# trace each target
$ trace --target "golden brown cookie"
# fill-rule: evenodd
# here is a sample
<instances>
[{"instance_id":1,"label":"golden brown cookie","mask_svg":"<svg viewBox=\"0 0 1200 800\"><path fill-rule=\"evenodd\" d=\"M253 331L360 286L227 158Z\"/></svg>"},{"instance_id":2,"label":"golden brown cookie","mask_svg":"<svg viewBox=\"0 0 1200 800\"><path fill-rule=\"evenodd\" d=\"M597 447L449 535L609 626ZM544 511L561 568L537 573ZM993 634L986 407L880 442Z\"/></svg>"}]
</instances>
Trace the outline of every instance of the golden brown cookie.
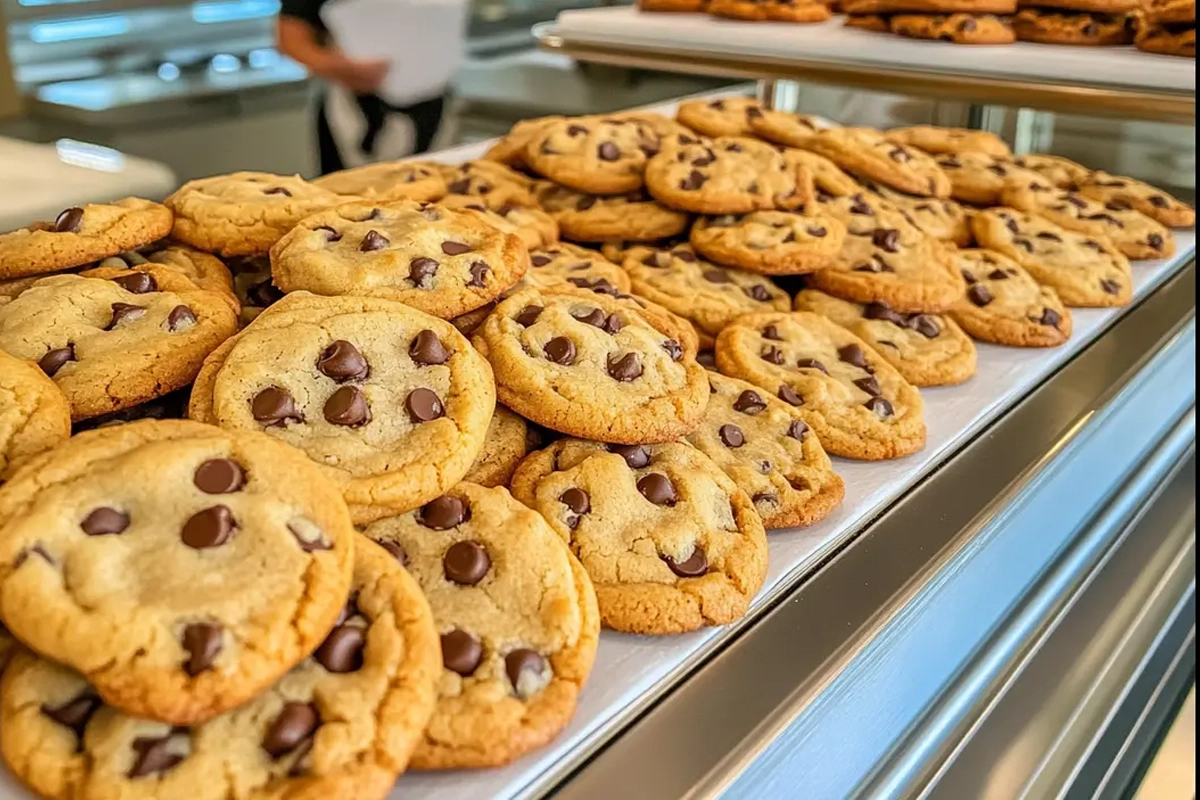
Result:
<instances>
[{"instance_id":1,"label":"golden brown cookie","mask_svg":"<svg viewBox=\"0 0 1200 800\"><path fill-rule=\"evenodd\" d=\"M1018 40L1039 43L1088 46L1109 46L1131 44L1133 40L1136 19L1132 14L1072 11L1038 8L1022 8L1012 19L1012 27Z\"/></svg>"},{"instance_id":2,"label":"golden brown cookie","mask_svg":"<svg viewBox=\"0 0 1200 800\"><path fill-rule=\"evenodd\" d=\"M35 363L18 359L0 350L0 486L15 473L18 466L24 461L65 442L71 433L71 421L70 408L63 394Z\"/></svg>"},{"instance_id":3,"label":"golden brown cookie","mask_svg":"<svg viewBox=\"0 0 1200 800\"><path fill-rule=\"evenodd\" d=\"M523 418L501 405L497 405L480 452L463 481L487 487L507 486L518 464L527 455L536 436Z\"/></svg>"},{"instance_id":4,"label":"golden brown cookie","mask_svg":"<svg viewBox=\"0 0 1200 800\"><path fill-rule=\"evenodd\" d=\"M715 139L711 142L677 146L664 150L650 160L646 168L646 186L651 196L668 207L700 214L743 214L758 210L791 210L802 208L812 196L812 177L805 168L788 160L775 147L757 139L729 137Z\"/></svg>"},{"instance_id":5,"label":"golden brown cookie","mask_svg":"<svg viewBox=\"0 0 1200 800\"><path fill-rule=\"evenodd\" d=\"M690 243L697 252L714 262L763 274L778 275L806 274L830 266L841 252L846 234L843 224L817 206L806 212L758 211L743 215L728 215L699 218L691 229Z\"/></svg>"},{"instance_id":6,"label":"golden brown cookie","mask_svg":"<svg viewBox=\"0 0 1200 800\"><path fill-rule=\"evenodd\" d=\"M948 13L944 14L895 14L889 20L889 30L893 33L910 38L952 43L963 45L1000 45L1013 43L1017 38L1007 18L991 14Z\"/></svg>"},{"instance_id":7,"label":"golden brown cookie","mask_svg":"<svg viewBox=\"0 0 1200 800\"><path fill-rule=\"evenodd\" d=\"M936 197L949 197L951 183L931 156L919 150L889 141L881 132L866 128L847 128L825 129L808 141L805 148L828 158L846 171L909 194Z\"/></svg>"},{"instance_id":8,"label":"golden brown cookie","mask_svg":"<svg viewBox=\"0 0 1200 800\"><path fill-rule=\"evenodd\" d=\"M916 148L932 154L954 154L966 152L982 153L998 158L1004 158L1011 155L1011 150L1005 141L995 134L985 131L924 125L888 129L884 135L890 140Z\"/></svg>"},{"instance_id":9,"label":"golden brown cookie","mask_svg":"<svg viewBox=\"0 0 1200 800\"><path fill-rule=\"evenodd\" d=\"M821 22L830 18L832 14L827 4L814 0L710 0L707 11L714 16L738 20L810 23Z\"/></svg>"},{"instance_id":10,"label":"golden brown cookie","mask_svg":"<svg viewBox=\"0 0 1200 800\"><path fill-rule=\"evenodd\" d=\"M542 209L549 213L557 223L564 238L571 241L597 243L619 240L634 242L648 242L678 236L686 231L692 219L688 214L670 209L657 203L645 192L605 197L585 194L552 184L546 184L539 188L537 196Z\"/></svg>"},{"instance_id":11,"label":"golden brown cookie","mask_svg":"<svg viewBox=\"0 0 1200 800\"><path fill-rule=\"evenodd\" d=\"M406 200L421 202L437 201L447 193L446 182L438 164L408 161L394 161L377 163L331 173L313 180L313 184L338 194L375 202L384 202Z\"/></svg>"},{"instance_id":12,"label":"golden brown cookie","mask_svg":"<svg viewBox=\"0 0 1200 800\"><path fill-rule=\"evenodd\" d=\"M1004 345L1026 347L1053 347L1065 343L1072 333L1072 317L1052 287L1041 285L1017 263L995 251L974 249L958 251L956 261L968 284L968 293L948 314L975 339Z\"/></svg>"},{"instance_id":13,"label":"golden brown cookie","mask_svg":"<svg viewBox=\"0 0 1200 800\"><path fill-rule=\"evenodd\" d=\"M755 98L735 96L708 100L691 100L680 103L676 113L676 120L688 128L704 136L711 137L740 137L752 135L750 124L750 118L756 111L761 110L761 105Z\"/></svg>"},{"instance_id":14,"label":"golden brown cookie","mask_svg":"<svg viewBox=\"0 0 1200 800\"><path fill-rule=\"evenodd\" d=\"M1158 188L1129 177L1111 175L1102 171L1091 173L1086 182L1079 187L1079 194L1107 205L1114 204L1122 208L1132 208L1166 226L1173 228L1193 227L1195 223L1195 212L1193 208Z\"/></svg>"}]
</instances>

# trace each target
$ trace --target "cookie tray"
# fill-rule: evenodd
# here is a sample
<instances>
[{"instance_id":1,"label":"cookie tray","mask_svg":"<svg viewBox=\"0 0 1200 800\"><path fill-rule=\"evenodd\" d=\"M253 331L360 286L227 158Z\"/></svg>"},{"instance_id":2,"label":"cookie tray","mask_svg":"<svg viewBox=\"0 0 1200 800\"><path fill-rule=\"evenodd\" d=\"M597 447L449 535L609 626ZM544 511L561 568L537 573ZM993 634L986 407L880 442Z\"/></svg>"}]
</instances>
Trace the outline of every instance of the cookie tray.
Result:
<instances>
[{"instance_id":1,"label":"cookie tray","mask_svg":"<svg viewBox=\"0 0 1200 800\"><path fill-rule=\"evenodd\" d=\"M919 40L845 27L841 16L816 24L745 22L715 18L704 14L652 14L624 7L565 11L553 22L534 28L542 46L583 60L677 72L749 78L788 78L888 92L1042 108L1054 111L1088 111L1140 119L1158 119L1193 124L1196 73L1194 60L1144 53L1130 46L1094 48L1024 43L996 46L966 46Z\"/></svg>"},{"instance_id":2,"label":"cookie tray","mask_svg":"<svg viewBox=\"0 0 1200 800\"><path fill-rule=\"evenodd\" d=\"M922 452L902 460L872 463L834 459L835 469L847 483L844 502L828 519L808 529L787 529L770 532L770 574L746 621L736 625L673 637L641 637L602 632L597 660L573 721L553 743L504 768L446 773L412 773L402 776L390 798L420 798L424 800L503 800L541 796L656 699L686 678L687 674L753 622L756 614L790 591L827 558L999 416L1096 338L1129 309L1074 309L1074 335L1063 347L1041 350L978 345L978 374L963 386L923 389L928 427L927 446ZM1194 231L1177 231L1177 254L1169 260L1135 263L1135 305L1186 264L1195 251ZM425 156L449 164L480 157L491 143L484 142ZM4 769L0 769L0 800L23 800L30 797ZM674 103L649 109L673 114Z\"/></svg>"}]
</instances>

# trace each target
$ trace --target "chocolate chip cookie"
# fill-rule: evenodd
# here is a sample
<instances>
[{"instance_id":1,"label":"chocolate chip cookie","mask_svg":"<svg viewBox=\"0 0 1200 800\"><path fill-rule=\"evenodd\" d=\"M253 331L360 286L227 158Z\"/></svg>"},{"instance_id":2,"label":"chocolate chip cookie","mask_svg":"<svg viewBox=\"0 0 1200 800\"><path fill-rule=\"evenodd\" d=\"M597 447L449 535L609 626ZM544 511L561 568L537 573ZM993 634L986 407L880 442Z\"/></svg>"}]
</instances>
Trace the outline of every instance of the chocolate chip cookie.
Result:
<instances>
[{"instance_id":1,"label":"chocolate chip cookie","mask_svg":"<svg viewBox=\"0 0 1200 800\"><path fill-rule=\"evenodd\" d=\"M1102 171L1098 171L1091 174L1086 182L1079 187L1078 194L1109 206L1114 204L1119 208L1131 208L1155 220L1165 226L1173 228L1185 228L1195 226L1195 212L1193 208L1158 188L1129 177L1111 175Z\"/></svg>"},{"instance_id":2,"label":"chocolate chip cookie","mask_svg":"<svg viewBox=\"0 0 1200 800\"><path fill-rule=\"evenodd\" d=\"M1195 59L1195 22L1167 25L1148 25L1138 30L1135 39L1136 48L1144 52Z\"/></svg>"},{"instance_id":3,"label":"chocolate chip cookie","mask_svg":"<svg viewBox=\"0 0 1200 800\"><path fill-rule=\"evenodd\" d=\"M889 140L919 149L931 154L981 153L998 158L1005 158L1011 156L1011 150L1005 141L995 134L985 131L924 125L888 129L884 134Z\"/></svg>"},{"instance_id":4,"label":"chocolate chip cookie","mask_svg":"<svg viewBox=\"0 0 1200 800\"><path fill-rule=\"evenodd\" d=\"M240 311L240 303L234 290L231 272L221 260L209 254L184 245L172 243L167 241L132 251L126 251L95 263L96 268L130 269L135 270L147 264L154 264L174 270L185 276L199 288L224 295L230 302L235 312Z\"/></svg>"},{"instance_id":5,"label":"chocolate chip cookie","mask_svg":"<svg viewBox=\"0 0 1200 800\"><path fill-rule=\"evenodd\" d=\"M651 195L661 203L675 209L702 214L743 214L758 210L792 210L802 208L812 196L812 180L806 169L789 161L773 146L756 139L728 137L715 139L711 142L677 146L663 151L651 159L646 169L646 186Z\"/></svg>"},{"instance_id":6,"label":"chocolate chip cookie","mask_svg":"<svg viewBox=\"0 0 1200 800\"><path fill-rule=\"evenodd\" d=\"M844 226L834 216L824 213L819 206L808 212L758 211L743 215L727 215L699 218L691 229L690 242L697 252L714 262L763 274L782 275L806 274L831 265L840 253L846 235Z\"/></svg>"},{"instance_id":7,"label":"chocolate chip cookie","mask_svg":"<svg viewBox=\"0 0 1200 800\"><path fill-rule=\"evenodd\" d=\"M1003 208L982 211L973 218L972 225L977 240L981 246L1005 255L1024 267L1039 283L1053 288L1066 305L1074 307L1107 307L1128 305L1132 297L1133 280L1129 260L1107 239L1067 230L1042 217Z\"/></svg>"},{"instance_id":8,"label":"chocolate chip cookie","mask_svg":"<svg viewBox=\"0 0 1200 800\"><path fill-rule=\"evenodd\" d=\"M1004 204L1020 211L1039 215L1064 228L1096 237L1105 237L1130 259L1150 259L1170 257L1175 251L1174 237L1170 230L1149 217L1118 201L1101 202L1089 199L1075 191L1050 187L1048 183L1043 180L1029 183L1013 181L1008 184L1002 194Z\"/></svg>"},{"instance_id":9,"label":"chocolate chip cookie","mask_svg":"<svg viewBox=\"0 0 1200 800\"><path fill-rule=\"evenodd\" d=\"M653 325L653 317L635 311L633 306L600 294L530 288L507 299L486 319L474 341L493 366L499 400L534 423L570 435L628 444L670 440L685 434L698 425L709 393L704 372L678 340Z\"/></svg>"},{"instance_id":10,"label":"chocolate chip cookie","mask_svg":"<svg viewBox=\"0 0 1200 800\"><path fill-rule=\"evenodd\" d=\"M515 206L533 207L537 205L533 190L533 181L505 165L487 160L476 160L453 165L438 165L447 186L447 196L476 198L492 210Z\"/></svg>"},{"instance_id":11,"label":"chocolate chip cookie","mask_svg":"<svg viewBox=\"0 0 1200 800\"><path fill-rule=\"evenodd\" d=\"M600 626L595 594L587 574L556 532L539 514L519 504L505 489L490 489L463 483L414 512L382 518L365 528L365 533L402 557L429 600L441 642L442 663L436 710L411 763L417 769L444 769L501 765L553 739L572 718L579 693L594 662Z\"/></svg>"},{"instance_id":12,"label":"chocolate chip cookie","mask_svg":"<svg viewBox=\"0 0 1200 800\"><path fill-rule=\"evenodd\" d=\"M42 222L7 233L0 233L0 280L52 273L91 263L162 239L172 231L173 215L169 209L157 203L137 198L128 198L110 203L88 205L66 209L52 222Z\"/></svg>"},{"instance_id":13,"label":"chocolate chip cookie","mask_svg":"<svg viewBox=\"0 0 1200 800\"><path fill-rule=\"evenodd\" d=\"M1002 192L1009 181L1019 180L1026 182L1036 181L1041 174L1019 166L1011 160L978 152L961 152L937 155L936 160L951 182L951 196L960 202L983 206L1000 205Z\"/></svg>"},{"instance_id":14,"label":"chocolate chip cookie","mask_svg":"<svg viewBox=\"0 0 1200 800\"><path fill-rule=\"evenodd\" d=\"M813 272L809 279L810 285L841 298L861 303L881 302L905 313L937 313L949 309L963 296L966 287L950 256L952 247L926 236L909 243L905 242L897 230L880 228L868 236L849 236L838 267Z\"/></svg>"},{"instance_id":15,"label":"chocolate chip cookie","mask_svg":"<svg viewBox=\"0 0 1200 800\"><path fill-rule=\"evenodd\" d=\"M21 462L64 443L71 434L70 408L63 394L35 363L18 359L0 350L0 486L15 473Z\"/></svg>"},{"instance_id":16,"label":"chocolate chip cookie","mask_svg":"<svg viewBox=\"0 0 1200 800\"><path fill-rule=\"evenodd\" d=\"M952 13L948 14L895 14L889 20L889 30L893 33L910 38L937 41L965 45L989 45L1012 44L1017 38L1007 18L991 14Z\"/></svg>"},{"instance_id":17,"label":"chocolate chip cookie","mask_svg":"<svg viewBox=\"0 0 1200 800\"><path fill-rule=\"evenodd\" d=\"M1058 188L1073 189L1087 181L1091 174L1092 170L1069 159L1059 156L1040 154L1030 154L1014 157L1013 163L1022 168L1038 173Z\"/></svg>"},{"instance_id":18,"label":"chocolate chip cookie","mask_svg":"<svg viewBox=\"0 0 1200 800\"><path fill-rule=\"evenodd\" d=\"M438 164L406 161L392 161L365 165L328 174L311 181L315 185L336 193L375 202L384 202L406 200L425 202L440 200L447 192L446 182Z\"/></svg>"},{"instance_id":19,"label":"chocolate chip cookie","mask_svg":"<svg viewBox=\"0 0 1200 800\"><path fill-rule=\"evenodd\" d=\"M693 100L680 103L676 113L676 120L688 128L704 136L713 137L743 137L752 135L750 121L755 112L762 110L761 104L754 98L738 96L707 100Z\"/></svg>"},{"instance_id":20,"label":"chocolate chip cookie","mask_svg":"<svg viewBox=\"0 0 1200 800\"><path fill-rule=\"evenodd\" d=\"M0 349L18 358L36 362L45 374L52 378L69 401L73 420L77 421L132 407L190 384L206 356L236 330L237 320L227 297L199 289L176 271L150 263L135 270L111 270L111 279L78 275L55 276L42 279L0 310Z\"/></svg>"},{"instance_id":21,"label":"chocolate chip cookie","mask_svg":"<svg viewBox=\"0 0 1200 800\"><path fill-rule=\"evenodd\" d=\"M531 169L554 182L585 193L599 195L622 195L639 190L643 184L643 175L648 159L659 151L659 137L649 128L634 120L604 119L564 120L547 124L540 129L526 147L525 161Z\"/></svg>"},{"instance_id":22,"label":"chocolate chip cookie","mask_svg":"<svg viewBox=\"0 0 1200 800\"><path fill-rule=\"evenodd\" d=\"M495 209L488 208L478 197L467 195L449 195L440 202L441 207L453 210L470 212L475 215L484 223L504 233L515 236L526 248L532 249L551 245L559 241L559 227L551 216L539 208L513 205L505 205Z\"/></svg>"},{"instance_id":23,"label":"chocolate chip cookie","mask_svg":"<svg viewBox=\"0 0 1200 800\"><path fill-rule=\"evenodd\" d=\"M264 310L285 296L272 282L270 258L266 256L253 257L228 259L226 262L233 276L234 291L241 307L240 320L243 325L248 324Z\"/></svg>"},{"instance_id":24,"label":"chocolate chip cookie","mask_svg":"<svg viewBox=\"0 0 1200 800\"><path fill-rule=\"evenodd\" d=\"M348 202L347 197L308 182L297 176L286 176L255 172L240 172L190 181L163 202L175 215L173 238L202 250L224 257L266 255L275 243L304 218L317 212Z\"/></svg>"},{"instance_id":25,"label":"chocolate chip cookie","mask_svg":"<svg viewBox=\"0 0 1200 800\"><path fill-rule=\"evenodd\" d=\"M845 127L823 130L807 142L805 148L826 157L848 172L913 195L940 197L949 197L951 183L931 156L919 150L892 142L882 133L873 129Z\"/></svg>"},{"instance_id":26,"label":"chocolate chip cookie","mask_svg":"<svg viewBox=\"0 0 1200 800\"><path fill-rule=\"evenodd\" d=\"M747 315L729 326L719 335L716 348L717 363L721 373L747 380L799 410L829 453L849 458L876 460L898 458L923 449L926 435L921 394L864 341L822 315L806 312Z\"/></svg>"},{"instance_id":27,"label":"chocolate chip cookie","mask_svg":"<svg viewBox=\"0 0 1200 800\"><path fill-rule=\"evenodd\" d=\"M687 437L688 441L711 458L752 500L767 529L807 526L823 519L840 503L844 495L844 485L817 438L795 409L782 401L743 381L714 373L709 375L712 394L701 426Z\"/></svg>"},{"instance_id":28,"label":"chocolate chip cookie","mask_svg":"<svg viewBox=\"0 0 1200 800\"><path fill-rule=\"evenodd\" d=\"M352 528L342 499L301 454L257 433L225 431L191 422L146 420L79 434L70 444L29 460L0 497L0 612L8 629L34 650L86 675L104 701L133 715L183 725L207 720L254 698L315 649L330 631L347 597L353 563Z\"/></svg>"},{"instance_id":29,"label":"chocolate chip cookie","mask_svg":"<svg viewBox=\"0 0 1200 800\"><path fill-rule=\"evenodd\" d=\"M487 487L507 486L517 465L527 455L536 436L523 418L503 406L497 405L481 450L463 481Z\"/></svg>"},{"instance_id":30,"label":"chocolate chip cookie","mask_svg":"<svg viewBox=\"0 0 1200 800\"><path fill-rule=\"evenodd\" d=\"M775 110L763 107L753 107L747 113L751 133L769 142L788 147L803 147L806 142L822 128L816 118L805 114Z\"/></svg>"},{"instance_id":31,"label":"chocolate chip cookie","mask_svg":"<svg viewBox=\"0 0 1200 800\"><path fill-rule=\"evenodd\" d=\"M1041 285L1017 263L995 251L973 249L960 251L954 256L968 284L967 296L948 313L968 334L979 340L1004 345L1024 347L1055 347L1066 342L1072 331L1072 317L1053 288Z\"/></svg>"},{"instance_id":32,"label":"chocolate chip cookie","mask_svg":"<svg viewBox=\"0 0 1200 800\"><path fill-rule=\"evenodd\" d=\"M594 583L603 626L625 632L660 635L686 632L710 625L729 624L744 615L766 576L768 551L763 524L751 500L709 457L687 444L674 442L652 445L617 446L567 439L533 454L522 463L513 479L513 495L540 513L560 537L567 541Z\"/></svg>"},{"instance_id":33,"label":"chocolate chip cookie","mask_svg":"<svg viewBox=\"0 0 1200 800\"><path fill-rule=\"evenodd\" d=\"M528 268L528 251L516 235L500 231L468 211L456 211L437 205L399 203L384 206L350 204L306 218L272 248L272 273L275 285L286 292L304 290L324 295L370 296L399 301L447 320L488 303L517 281Z\"/></svg>"},{"instance_id":34,"label":"chocolate chip cookie","mask_svg":"<svg viewBox=\"0 0 1200 800\"><path fill-rule=\"evenodd\" d=\"M927 314L903 314L882 303L860 304L842 300L814 289L805 289L796 296L795 305L796 311L810 311L826 317L860 337L895 368L905 380L917 387L924 387L960 384L975 375L977 359L976 349L970 338L947 316Z\"/></svg>"},{"instance_id":35,"label":"chocolate chip cookie","mask_svg":"<svg viewBox=\"0 0 1200 800\"><path fill-rule=\"evenodd\" d=\"M808 23L821 22L830 18L832 13L826 4L817 0L710 0L707 11L713 16L739 20Z\"/></svg>"},{"instance_id":36,"label":"chocolate chip cookie","mask_svg":"<svg viewBox=\"0 0 1200 800\"><path fill-rule=\"evenodd\" d=\"M189 728L129 716L107 704L83 676L31 654L21 654L7 675L0 700L0 717L6 734L0 748L8 765L20 779L45 797L67 799L89 797L225 799L233 797L352 798L359 800L384 800L408 762L434 709L440 657L436 628L422 591L389 552L356 535L350 601L338 603L337 624L315 651L248 704ZM230 605L246 596L246 586L263 586L260 578L230 593Z\"/></svg>"},{"instance_id":37,"label":"chocolate chip cookie","mask_svg":"<svg viewBox=\"0 0 1200 800\"><path fill-rule=\"evenodd\" d=\"M677 236L686 231L691 220L690 215L660 205L642 190L631 194L606 197L584 194L553 184L546 184L538 191L538 200L541 206L557 223L564 238L572 241L597 243L616 240L635 242L654 241Z\"/></svg>"},{"instance_id":38,"label":"chocolate chip cookie","mask_svg":"<svg viewBox=\"0 0 1200 800\"><path fill-rule=\"evenodd\" d=\"M1022 8L1012 19L1012 28L1020 41L1068 45L1097 46L1125 45L1133 42L1135 22L1135 17L1129 14L1070 11L1040 8Z\"/></svg>"},{"instance_id":39,"label":"chocolate chip cookie","mask_svg":"<svg viewBox=\"0 0 1200 800\"><path fill-rule=\"evenodd\" d=\"M531 250L530 255L531 267L524 281L527 286L546 288L565 285L613 296L629 293L631 287L629 278L623 270L594 251L566 243L559 243L552 246Z\"/></svg>"},{"instance_id":40,"label":"chocolate chip cookie","mask_svg":"<svg viewBox=\"0 0 1200 800\"><path fill-rule=\"evenodd\" d=\"M852 177L827 158L802 149L787 149L783 155L789 164L806 169L812 177L814 186L814 196L818 199L825 197L844 197L862 192L862 186Z\"/></svg>"},{"instance_id":41,"label":"chocolate chip cookie","mask_svg":"<svg viewBox=\"0 0 1200 800\"><path fill-rule=\"evenodd\" d=\"M670 249L640 248L629 251L623 266L632 284L632 292L688 319L704 337L709 346L725 326L742 314L789 309L789 296L770 281L752 273L720 266L701 259L690 245L683 244Z\"/></svg>"},{"instance_id":42,"label":"chocolate chip cookie","mask_svg":"<svg viewBox=\"0 0 1200 800\"><path fill-rule=\"evenodd\" d=\"M1150 0L1144 6L1142 12L1147 22L1153 25L1195 24L1195 0Z\"/></svg>"},{"instance_id":43,"label":"chocolate chip cookie","mask_svg":"<svg viewBox=\"0 0 1200 800\"><path fill-rule=\"evenodd\" d=\"M921 231L938 240L950 242L959 246L965 246L971 243L972 235L969 224L969 214L962 206L951 200L912 196L881 186L871 186L872 190L881 196L907 216L912 225Z\"/></svg>"},{"instance_id":44,"label":"chocolate chip cookie","mask_svg":"<svg viewBox=\"0 0 1200 800\"><path fill-rule=\"evenodd\" d=\"M452 326L400 303L376 298L327 298L297 292L262 313L255 322L212 354L196 379L189 408L190 418L237 431L260 431L303 450L342 493L357 523L379 506L389 505L400 511L413 508L444 492L466 474L482 448L496 400L487 363Z\"/></svg>"},{"instance_id":45,"label":"chocolate chip cookie","mask_svg":"<svg viewBox=\"0 0 1200 800\"><path fill-rule=\"evenodd\" d=\"M516 122L507 134L496 141L484 155L484 159L511 167L520 168L525 167L524 154L529 142L544 125L565 119L561 116L554 115L523 120Z\"/></svg>"}]
</instances>

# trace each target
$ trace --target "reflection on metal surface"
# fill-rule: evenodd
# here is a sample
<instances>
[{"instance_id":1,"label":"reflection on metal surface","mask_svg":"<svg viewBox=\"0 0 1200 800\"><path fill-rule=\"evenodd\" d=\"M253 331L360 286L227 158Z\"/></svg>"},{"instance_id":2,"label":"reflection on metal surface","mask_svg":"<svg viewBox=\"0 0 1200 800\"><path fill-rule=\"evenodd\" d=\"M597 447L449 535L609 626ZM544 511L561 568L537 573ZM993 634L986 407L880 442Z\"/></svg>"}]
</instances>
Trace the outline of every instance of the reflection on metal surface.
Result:
<instances>
[{"instance_id":1,"label":"reflection on metal surface","mask_svg":"<svg viewBox=\"0 0 1200 800\"><path fill-rule=\"evenodd\" d=\"M91 143L83 142L71 139L60 139L54 144L59 160L66 164L83 167L99 171L116 173L122 171L126 165L126 158L124 154L114 149Z\"/></svg>"},{"instance_id":2,"label":"reflection on metal surface","mask_svg":"<svg viewBox=\"0 0 1200 800\"><path fill-rule=\"evenodd\" d=\"M32 41L39 44L46 44L100 38L109 38L127 33L131 29L128 17L122 14L110 14L33 24L30 28L29 36Z\"/></svg>"}]
</instances>

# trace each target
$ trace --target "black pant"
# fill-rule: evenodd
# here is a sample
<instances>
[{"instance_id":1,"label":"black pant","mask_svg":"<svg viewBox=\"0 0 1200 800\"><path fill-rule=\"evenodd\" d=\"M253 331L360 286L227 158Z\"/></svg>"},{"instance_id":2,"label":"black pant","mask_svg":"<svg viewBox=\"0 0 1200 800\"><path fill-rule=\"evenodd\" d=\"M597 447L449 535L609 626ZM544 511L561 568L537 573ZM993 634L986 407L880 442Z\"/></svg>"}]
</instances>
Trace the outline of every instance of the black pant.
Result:
<instances>
[{"instance_id":1,"label":"black pant","mask_svg":"<svg viewBox=\"0 0 1200 800\"><path fill-rule=\"evenodd\" d=\"M355 96L359 106L367 122L367 128L360 146L368 154L373 153L375 139L382 129L388 115L401 114L409 117L414 127L415 135L414 155L428 151L441 124L445 102L445 95L404 107L393 107L375 95ZM323 102L318 109L317 130L321 174L328 174L345 168L327 119L325 106Z\"/></svg>"}]
</instances>

